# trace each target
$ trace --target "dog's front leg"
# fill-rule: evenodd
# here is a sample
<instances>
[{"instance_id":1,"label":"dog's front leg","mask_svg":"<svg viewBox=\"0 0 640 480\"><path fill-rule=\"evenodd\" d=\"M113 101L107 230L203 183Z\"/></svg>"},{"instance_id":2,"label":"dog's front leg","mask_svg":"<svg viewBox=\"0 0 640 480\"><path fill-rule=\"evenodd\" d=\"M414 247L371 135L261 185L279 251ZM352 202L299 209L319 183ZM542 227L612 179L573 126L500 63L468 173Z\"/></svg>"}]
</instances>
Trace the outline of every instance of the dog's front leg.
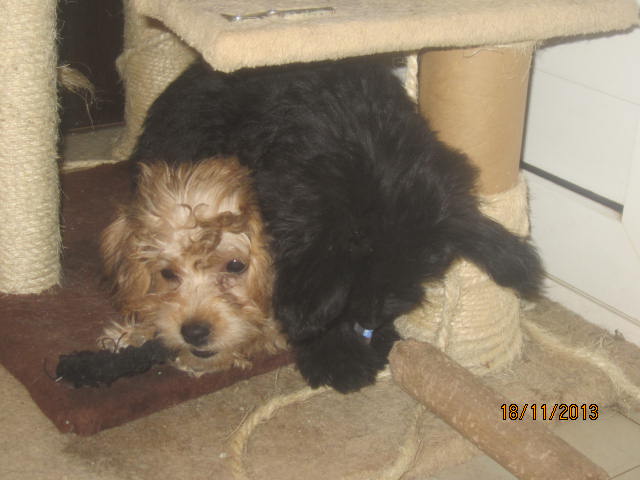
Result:
<instances>
[{"instance_id":1,"label":"dog's front leg","mask_svg":"<svg viewBox=\"0 0 640 480\"><path fill-rule=\"evenodd\" d=\"M360 389L375 382L378 372L386 366L389 351L398 337L392 324L382 326L376 330L369 343L356 331L352 322L340 322L318 336L293 344L297 365L301 373L308 383L314 388L324 385L330 386L342 393L349 393Z\"/></svg>"}]
</instances>

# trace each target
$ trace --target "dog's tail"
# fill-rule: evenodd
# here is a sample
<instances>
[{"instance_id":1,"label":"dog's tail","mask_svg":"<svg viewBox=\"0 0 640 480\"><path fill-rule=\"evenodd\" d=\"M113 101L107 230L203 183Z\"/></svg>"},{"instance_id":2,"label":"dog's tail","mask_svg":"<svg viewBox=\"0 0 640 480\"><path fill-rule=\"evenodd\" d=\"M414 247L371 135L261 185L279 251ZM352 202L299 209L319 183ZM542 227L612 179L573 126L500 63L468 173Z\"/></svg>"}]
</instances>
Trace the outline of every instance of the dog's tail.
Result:
<instances>
[{"instance_id":1,"label":"dog's tail","mask_svg":"<svg viewBox=\"0 0 640 480\"><path fill-rule=\"evenodd\" d=\"M456 218L451 225L456 232L453 237L460 255L470 260L483 269L501 286L512 288L517 291L525 298L534 298L539 294L544 271L541 260L535 249L528 239L520 237L510 232L499 224L478 212L471 218Z\"/></svg>"}]
</instances>

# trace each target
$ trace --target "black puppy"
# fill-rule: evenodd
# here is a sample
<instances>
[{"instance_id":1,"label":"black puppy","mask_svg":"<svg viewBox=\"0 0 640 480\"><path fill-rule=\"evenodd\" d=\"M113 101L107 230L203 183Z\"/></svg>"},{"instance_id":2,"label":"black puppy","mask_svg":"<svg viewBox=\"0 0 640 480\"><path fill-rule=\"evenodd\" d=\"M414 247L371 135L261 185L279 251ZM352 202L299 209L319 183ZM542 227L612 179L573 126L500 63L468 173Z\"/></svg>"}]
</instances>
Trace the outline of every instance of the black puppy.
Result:
<instances>
[{"instance_id":1,"label":"black puppy","mask_svg":"<svg viewBox=\"0 0 640 480\"><path fill-rule=\"evenodd\" d=\"M353 391L373 382L387 361L388 352L397 338L392 321L424 300L423 282L441 278L454 259L463 256L487 271L496 282L529 296L536 293L541 275L540 260L531 245L480 213L473 193L476 174L465 156L439 142L393 73L376 61L361 59L220 73L198 61L179 77L153 104L131 161L138 162L161 160L172 162L195 161L218 154L236 154L253 172L258 197L271 241L277 275L273 301L275 313L294 348L299 369L311 386L329 385L342 392Z\"/></svg>"}]
</instances>

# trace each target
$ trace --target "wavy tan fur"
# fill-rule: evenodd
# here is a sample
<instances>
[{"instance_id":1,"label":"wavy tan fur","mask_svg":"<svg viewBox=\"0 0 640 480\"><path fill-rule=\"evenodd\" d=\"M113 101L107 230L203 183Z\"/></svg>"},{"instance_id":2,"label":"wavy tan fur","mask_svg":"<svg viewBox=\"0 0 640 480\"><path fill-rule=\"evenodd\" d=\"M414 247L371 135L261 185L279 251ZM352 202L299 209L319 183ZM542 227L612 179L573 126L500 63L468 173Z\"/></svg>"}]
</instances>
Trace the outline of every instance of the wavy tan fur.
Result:
<instances>
[{"instance_id":1,"label":"wavy tan fur","mask_svg":"<svg viewBox=\"0 0 640 480\"><path fill-rule=\"evenodd\" d=\"M115 302L125 321L105 328L105 337L112 340L118 349L128 345L139 345L158 336L175 354L174 364L179 368L197 375L234 366L248 367L252 356L262 351L271 353L284 348L286 344L272 315L271 302L273 271L267 240L252 189L249 171L232 158L213 158L198 163L172 166L162 163L141 166L137 189L130 203L121 207L115 221L103 232L101 246L106 276L112 281ZM183 327L195 324L206 326L210 333L196 344L188 343ZM227 271L232 260L247 265L241 273Z\"/></svg>"}]
</instances>

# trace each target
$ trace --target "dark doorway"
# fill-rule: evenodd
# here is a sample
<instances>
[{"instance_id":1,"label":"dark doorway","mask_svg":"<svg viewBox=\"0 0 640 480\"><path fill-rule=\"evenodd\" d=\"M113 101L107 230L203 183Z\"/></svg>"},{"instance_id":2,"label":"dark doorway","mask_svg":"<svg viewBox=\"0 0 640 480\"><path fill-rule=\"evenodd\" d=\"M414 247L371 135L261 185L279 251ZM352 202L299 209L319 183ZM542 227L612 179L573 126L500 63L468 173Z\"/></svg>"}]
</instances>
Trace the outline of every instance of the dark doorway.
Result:
<instances>
[{"instance_id":1,"label":"dark doorway","mask_svg":"<svg viewBox=\"0 0 640 480\"><path fill-rule=\"evenodd\" d=\"M59 57L58 65L67 65L85 75L95 87L96 101L88 105L83 97L60 87L61 127L63 133L89 127L99 127L117 124L123 122L124 97L121 83L115 65L116 58L121 53L123 44L123 13L122 0L62 0L58 6Z\"/></svg>"}]
</instances>

